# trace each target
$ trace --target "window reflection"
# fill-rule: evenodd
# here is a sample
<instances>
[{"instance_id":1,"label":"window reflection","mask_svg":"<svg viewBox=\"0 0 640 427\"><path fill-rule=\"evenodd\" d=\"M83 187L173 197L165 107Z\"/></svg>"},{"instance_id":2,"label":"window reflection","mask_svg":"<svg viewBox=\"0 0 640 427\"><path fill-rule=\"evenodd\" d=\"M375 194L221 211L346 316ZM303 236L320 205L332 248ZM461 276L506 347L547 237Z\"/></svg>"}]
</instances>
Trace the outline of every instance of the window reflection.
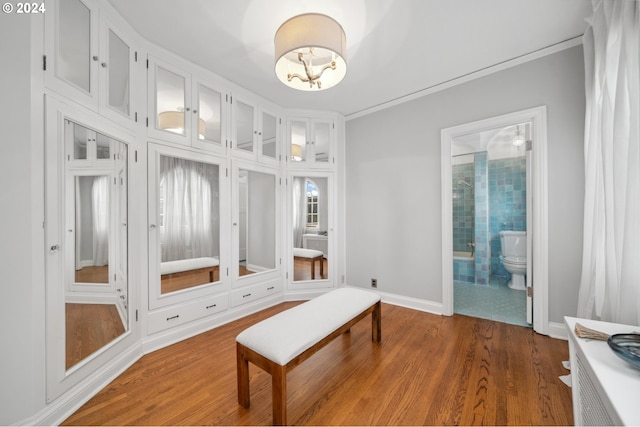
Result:
<instances>
[{"instance_id":1,"label":"window reflection","mask_svg":"<svg viewBox=\"0 0 640 427\"><path fill-rule=\"evenodd\" d=\"M298 176L293 178L293 225L294 281L315 280L327 279L329 266L328 255L328 184L327 178Z\"/></svg>"}]
</instances>

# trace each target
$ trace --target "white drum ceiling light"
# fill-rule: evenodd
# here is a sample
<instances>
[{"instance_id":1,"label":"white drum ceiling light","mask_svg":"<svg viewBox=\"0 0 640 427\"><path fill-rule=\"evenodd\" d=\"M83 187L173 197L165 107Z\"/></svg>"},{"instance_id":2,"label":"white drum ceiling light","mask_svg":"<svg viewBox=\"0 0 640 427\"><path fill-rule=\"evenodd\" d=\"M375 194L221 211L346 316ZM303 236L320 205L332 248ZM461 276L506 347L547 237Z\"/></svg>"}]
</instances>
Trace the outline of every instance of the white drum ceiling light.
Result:
<instances>
[{"instance_id":1,"label":"white drum ceiling light","mask_svg":"<svg viewBox=\"0 0 640 427\"><path fill-rule=\"evenodd\" d=\"M346 38L345 33L341 25L333 19L326 15L314 13L309 13L296 16L283 23L275 33L275 71L278 78L286 85L295 89L308 91L327 89L336 85L343 79L346 73Z\"/></svg>"}]
</instances>

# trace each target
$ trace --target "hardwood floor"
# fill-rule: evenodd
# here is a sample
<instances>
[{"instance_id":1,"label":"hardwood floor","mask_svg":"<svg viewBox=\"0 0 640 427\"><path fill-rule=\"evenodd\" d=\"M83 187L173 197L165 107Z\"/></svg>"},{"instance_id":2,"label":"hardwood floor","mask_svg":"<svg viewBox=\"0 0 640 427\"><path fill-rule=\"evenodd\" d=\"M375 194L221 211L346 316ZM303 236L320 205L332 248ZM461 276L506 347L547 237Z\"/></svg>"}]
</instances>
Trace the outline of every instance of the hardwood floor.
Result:
<instances>
[{"instance_id":1,"label":"hardwood floor","mask_svg":"<svg viewBox=\"0 0 640 427\"><path fill-rule=\"evenodd\" d=\"M568 342L539 335L528 328L459 315L445 317L386 304L382 306L382 344L371 342L371 322L360 322L288 374L288 421L295 425L573 425L571 390L557 378L567 373L560 363L568 358ZM246 410L237 404L235 352L235 336L250 325L298 303L284 303L146 355L65 421L64 425L267 425L271 423L271 391L270 376L255 366L250 365L251 407Z\"/></svg>"},{"instance_id":2,"label":"hardwood floor","mask_svg":"<svg viewBox=\"0 0 640 427\"><path fill-rule=\"evenodd\" d=\"M125 332L122 322L115 305L111 304L93 304L65 303L66 367L68 369L121 335Z\"/></svg>"}]
</instances>

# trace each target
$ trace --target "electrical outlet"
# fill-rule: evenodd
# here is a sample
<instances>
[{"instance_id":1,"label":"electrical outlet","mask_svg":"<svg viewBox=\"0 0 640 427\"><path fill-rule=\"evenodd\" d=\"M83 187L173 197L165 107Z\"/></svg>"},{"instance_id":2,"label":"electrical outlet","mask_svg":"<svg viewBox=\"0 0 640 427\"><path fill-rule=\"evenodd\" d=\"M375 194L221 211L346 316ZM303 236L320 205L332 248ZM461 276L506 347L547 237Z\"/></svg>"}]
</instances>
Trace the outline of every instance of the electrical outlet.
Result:
<instances>
[{"instance_id":1,"label":"electrical outlet","mask_svg":"<svg viewBox=\"0 0 640 427\"><path fill-rule=\"evenodd\" d=\"M373 278L371 280L371 287L373 288L377 288L377 279Z\"/></svg>"}]
</instances>

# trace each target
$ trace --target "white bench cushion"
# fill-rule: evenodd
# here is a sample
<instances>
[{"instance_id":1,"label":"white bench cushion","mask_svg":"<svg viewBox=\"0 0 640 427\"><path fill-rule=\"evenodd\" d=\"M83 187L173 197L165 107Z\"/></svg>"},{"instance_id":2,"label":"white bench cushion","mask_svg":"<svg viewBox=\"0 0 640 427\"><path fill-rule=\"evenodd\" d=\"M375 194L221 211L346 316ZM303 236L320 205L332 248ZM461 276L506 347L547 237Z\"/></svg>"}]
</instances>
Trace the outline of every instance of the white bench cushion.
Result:
<instances>
[{"instance_id":1,"label":"white bench cushion","mask_svg":"<svg viewBox=\"0 0 640 427\"><path fill-rule=\"evenodd\" d=\"M209 267L214 267L219 265L219 259L208 257L201 257L199 258L187 259L181 260L162 262L160 267L161 275L170 274L186 271Z\"/></svg>"},{"instance_id":2,"label":"white bench cushion","mask_svg":"<svg viewBox=\"0 0 640 427\"><path fill-rule=\"evenodd\" d=\"M309 249L301 248L293 248L293 251L294 257L309 258L315 258L323 255L323 252L318 250Z\"/></svg>"},{"instance_id":3,"label":"white bench cushion","mask_svg":"<svg viewBox=\"0 0 640 427\"><path fill-rule=\"evenodd\" d=\"M246 329L237 336L236 341L276 363L283 366L300 354L380 300L380 296L372 292L351 288L340 288L322 295L264 320Z\"/></svg>"}]
</instances>

